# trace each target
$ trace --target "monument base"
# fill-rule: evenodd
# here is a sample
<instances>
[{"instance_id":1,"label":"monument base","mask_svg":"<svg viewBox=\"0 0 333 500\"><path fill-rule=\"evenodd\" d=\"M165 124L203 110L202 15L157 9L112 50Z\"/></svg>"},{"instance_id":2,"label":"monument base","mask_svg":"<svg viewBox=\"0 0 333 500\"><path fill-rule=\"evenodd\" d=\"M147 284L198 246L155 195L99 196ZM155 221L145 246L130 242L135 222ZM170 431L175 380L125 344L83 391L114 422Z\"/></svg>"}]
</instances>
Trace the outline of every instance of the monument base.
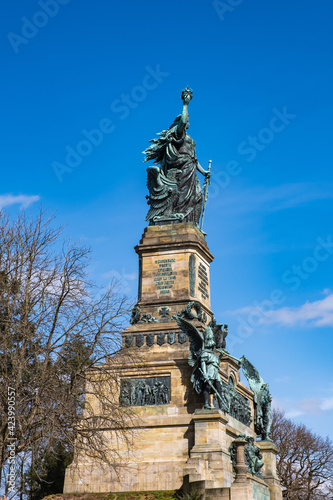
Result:
<instances>
[{"instance_id":1,"label":"monument base","mask_svg":"<svg viewBox=\"0 0 333 500\"><path fill-rule=\"evenodd\" d=\"M252 391L240 382L239 363L224 353L219 362L220 383L228 402L228 415L216 408L203 410L204 401L203 394L197 394L192 382L193 366L189 365L190 338L180 327L175 318L186 318L203 335L214 316L210 308L210 264L213 259L201 231L192 224L183 223L149 226L136 248L139 258L139 288L138 301L133 311L129 326L122 333L124 349L131 349L135 363L109 365L113 379L117 379L114 395L115 406L128 408L132 416L124 425L125 437L115 429L100 429L110 450L109 459L115 463L115 468L100 465L94 459L77 451L77 463L69 466L66 471L64 493L108 493L148 491L187 490L198 489L213 500L281 500L282 496L276 473L275 456L276 450L271 442L259 443L265 465L262 479L248 474L246 463L237 464L238 472L234 473L230 447L241 434L255 439L254 424L254 399ZM87 392L86 405L95 410L96 416L100 410L98 398ZM213 406L218 406L219 402L211 393ZM103 372L109 368L106 361ZM98 376L95 370L92 376Z\"/></svg>"},{"instance_id":2,"label":"monument base","mask_svg":"<svg viewBox=\"0 0 333 500\"><path fill-rule=\"evenodd\" d=\"M242 462L236 465L237 473L233 472L229 449L230 445L240 433L254 436L253 432L231 417L218 409L210 410L196 410L193 417L194 429L194 445L190 452L190 457L184 468L184 475L185 479L183 485L184 489L190 492L197 491L201 493L206 497L216 500L282 500L281 488L275 488L276 474L274 458L274 444L265 442L262 443L262 448L265 452L265 457L270 458L267 464L264 479L252 475L247 472L244 456L244 446L247 442L243 440ZM270 485L266 481L266 477L270 480Z\"/></svg>"},{"instance_id":3,"label":"monument base","mask_svg":"<svg viewBox=\"0 0 333 500\"><path fill-rule=\"evenodd\" d=\"M129 432L133 431L131 449L127 449L124 443L119 443L117 473L106 467L99 467L97 463L84 456L79 458L79 467L72 465L67 468L63 493L150 491L160 491L184 488L188 490L203 484L205 489L214 490L216 494L218 489L229 488L234 480L229 448L234 439L241 433L255 437L253 429L243 424L235 418L218 409L202 410L197 408L201 406L200 396L194 392L190 379L191 369L182 350L183 344L179 344L180 348L177 358L166 361L166 355L157 360L155 351L155 362L147 355L145 363L139 363L134 367L121 367L121 376L125 381L129 378L141 380L153 377L157 379L168 376L171 380L171 397L168 404L141 406L135 408L137 417L132 423L132 427ZM234 360L225 360L224 367L226 371L223 375L225 380L232 373L236 376ZM105 439L112 443L114 431L105 429ZM171 345L163 344L158 350L165 351L171 350ZM175 344L172 347L174 355Z\"/></svg>"}]
</instances>

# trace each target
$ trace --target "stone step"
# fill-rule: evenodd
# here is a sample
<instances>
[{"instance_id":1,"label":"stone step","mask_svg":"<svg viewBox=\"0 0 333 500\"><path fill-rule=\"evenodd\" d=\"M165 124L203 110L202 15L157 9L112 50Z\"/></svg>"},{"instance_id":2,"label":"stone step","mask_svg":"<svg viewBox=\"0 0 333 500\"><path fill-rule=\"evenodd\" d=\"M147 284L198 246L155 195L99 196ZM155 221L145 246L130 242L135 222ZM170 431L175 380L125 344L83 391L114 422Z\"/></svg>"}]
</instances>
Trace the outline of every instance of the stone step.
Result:
<instances>
[{"instance_id":1,"label":"stone step","mask_svg":"<svg viewBox=\"0 0 333 500\"><path fill-rule=\"evenodd\" d=\"M201 474L190 474L189 477L189 483L198 482L198 481L202 481L203 479Z\"/></svg>"}]
</instances>

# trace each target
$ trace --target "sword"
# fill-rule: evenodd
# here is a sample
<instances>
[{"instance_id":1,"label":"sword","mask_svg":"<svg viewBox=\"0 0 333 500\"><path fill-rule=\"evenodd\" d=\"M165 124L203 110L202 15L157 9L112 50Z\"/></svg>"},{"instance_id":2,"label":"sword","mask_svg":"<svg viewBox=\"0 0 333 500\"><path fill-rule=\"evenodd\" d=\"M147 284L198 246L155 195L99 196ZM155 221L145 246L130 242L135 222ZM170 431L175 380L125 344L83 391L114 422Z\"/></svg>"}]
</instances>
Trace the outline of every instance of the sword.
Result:
<instances>
[{"instance_id":1,"label":"sword","mask_svg":"<svg viewBox=\"0 0 333 500\"><path fill-rule=\"evenodd\" d=\"M204 216L205 212L205 208L208 197L208 187L210 184L210 176L206 176L204 183L204 193L203 208L200 226L200 230L202 231ZM208 172L210 173L211 169L212 160L209 160Z\"/></svg>"},{"instance_id":2,"label":"sword","mask_svg":"<svg viewBox=\"0 0 333 500\"><path fill-rule=\"evenodd\" d=\"M215 349L216 351L220 353L221 357L222 355L226 355L228 356L239 363L239 364L243 364L242 363L241 359L235 357L231 355L230 354L228 351L222 348L223 349Z\"/></svg>"},{"instance_id":3,"label":"sword","mask_svg":"<svg viewBox=\"0 0 333 500\"><path fill-rule=\"evenodd\" d=\"M225 402L222 398L221 396L213 385L209 379L207 379L203 372L201 368L199 366L199 370L204 378L208 383L222 403L224 408L226 408L227 409L223 411L228 411L228 409Z\"/></svg>"}]
</instances>

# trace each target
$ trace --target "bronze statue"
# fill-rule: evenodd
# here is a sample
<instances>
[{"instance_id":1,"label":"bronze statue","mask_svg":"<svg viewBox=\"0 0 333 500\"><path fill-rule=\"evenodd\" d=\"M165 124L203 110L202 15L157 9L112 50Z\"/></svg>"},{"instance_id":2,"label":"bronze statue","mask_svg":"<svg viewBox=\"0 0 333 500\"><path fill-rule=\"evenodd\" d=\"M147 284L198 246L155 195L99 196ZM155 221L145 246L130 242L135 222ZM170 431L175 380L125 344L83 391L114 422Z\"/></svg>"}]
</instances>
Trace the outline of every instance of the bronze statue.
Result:
<instances>
[{"instance_id":1,"label":"bronze statue","mask_svg":"<svg viewBox=\"0 0 333 500\"><path fill-rule=\"evenodd\" d=\"M234 470L235 470L237 463L236 451L236 447L235 442L240 440L241 441L247 441L247 443L244 447L244 454L245 462L248 468L248 472L254 476L261 477L259 478L263 479L262 471L261 470L264 464L262 460L262 455L258 447L254 443L254 439L252 436L248 436L244 434L239 434L229 447L229 451Z\"/></svg>"},{"instance_id":2,"label":"bronze statue","mask_svg":"<svg viewBox=\"0 0 333 500\"><path fill-rule=\"evenodd\" d=\"M264 382L256 368L252 364L244 355L240 360L243 372L249 383L251 389L254 393L254 405L255 413L254 418L255 432L264 440L272 441L269 436L272 425L272 413L271 404L272 398L270 393L268 384Z\"/></svg>"},{"instance_id":3,"label":"bronze statue","mask_svg":"<svg viewBox=\"0 0 333 500\"><path fill-rule=\"evenodd\" d=\"M199 302L191 301L185 309L179 312L177 316L173 316L184 333L190 339L190 349L188 363L192 368L191 381L196 392L204 395L204 409L210 409L210 394L214 395L214 404L227 413L231 414L246 425L251 425L251 414L248 400L235 391L232 381L227 384L223 384L219 371L219 366L222 356L226 355L238 362L242 367L244 373L254 394L254 426L256 434L264 440L272 441L269 436L272 424L271 397L268 386L263 380L256 369L244 355L239 359L231 356L225 348L228 331L227 325L217 324L214 316L202 334L200 330L193 325L192 320L203 321ZM195 309L197 314L193 314L192 309Z\"/></svg>"},{"instance_id":4,"label":"bronze statue","mask_svg":"<svg viewBox=\"0 0 333 500\"><path fill-rule=\"evenodd\" d=\"M190 340L190 352L188 360L189 364L193 369L191 377L191 381L196 392L204 395L204 409L211 409L210 400L210 394L214 394L218 403L220 409L226 412L230 411L230 403L228 393L224 388L219 372L219 365L221 357L225 354L230 354L224 349L225 343L225 337L227 334L227 328L221 329L221 325L217 325L214 318L206 328L203 334L189 321L179 316L174 316L178 324L186 335L187 334ZM217 341L221 347L216 347Z\"/></svg>"},{"instance_id":5,"label":"bronze statue","mask_svg":"<svg viewBox=\"0 0 333 500\"><path fill-rule=\"evenodd\" d=\"M205 186L205 199L207 199L207 191L210 175L210 168L206 172L198 162L195 151L195 141L185 132L189 126L188 116L188 105L194 93L188 87L182 91L181 98L183 102L182 114L177 116L169 128L158 134L159 138L151 140L153 144L144 151L146 157L144 161L153 160L158 166L150 166L147 170L147 186L149 191L148 202L150 206L146 219L151 225L165 223L182 222L190 222L198 225L202 209L203 198L202 189L197 174L197 170L206 177Z\"/></svg>"},{"instance_id":6,"label":"bronze statue","mask_svg":"<svg viewBox=\"0 0 333 500\"><path fill-rule=\"evenodd\" d=\"M262 455L258 447L254 443L254 438L249 436L246 439L248 442L244 449L245 455L245 460L248 465L248 469L251 474L263 478L261 469L265 463L262 460Z\"/></svg>"}]
</instances>

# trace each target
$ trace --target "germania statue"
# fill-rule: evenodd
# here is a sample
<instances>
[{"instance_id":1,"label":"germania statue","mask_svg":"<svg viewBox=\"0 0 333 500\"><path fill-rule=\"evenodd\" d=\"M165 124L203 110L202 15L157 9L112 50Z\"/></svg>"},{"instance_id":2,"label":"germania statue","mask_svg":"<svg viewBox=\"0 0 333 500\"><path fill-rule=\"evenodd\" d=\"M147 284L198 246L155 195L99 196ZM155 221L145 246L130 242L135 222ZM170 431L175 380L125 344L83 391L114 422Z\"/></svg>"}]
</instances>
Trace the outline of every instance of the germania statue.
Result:
<instances>
[{"instance_id":1,"label":"germania statue","mask_svg":"<svg viewBox=\"0 0 333 500\"><path fill-rule=\"evenodd\" d=\"M146 219L152 225L163 223L183 222L190 222L198 225L203 206L203 198L207 199L207 191L210 175L210 167L206 172L198 162L195 151L195 142L186 132L189 125L188 105L194 93L188 87L182 91L181 98L183 102L182 114L177 116L169 128L159 133L157 138L149 141L153 144L143 152L146 156L144 161L153 160L156 165L148 167L147 187L149 191L148 202L150 206ZM197 175L197 171L205 176L204 195Z\"/></svg>"}]
</instances>

